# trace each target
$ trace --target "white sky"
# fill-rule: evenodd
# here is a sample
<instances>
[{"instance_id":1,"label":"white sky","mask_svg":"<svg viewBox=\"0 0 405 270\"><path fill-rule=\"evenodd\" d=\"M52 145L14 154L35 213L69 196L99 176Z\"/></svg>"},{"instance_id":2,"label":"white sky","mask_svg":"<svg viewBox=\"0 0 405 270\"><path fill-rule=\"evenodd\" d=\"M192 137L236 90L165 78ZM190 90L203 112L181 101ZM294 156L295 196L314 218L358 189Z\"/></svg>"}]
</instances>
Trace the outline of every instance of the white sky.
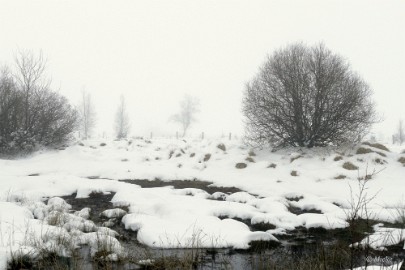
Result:
<instances>
[{"instance_id":1,"label":"white sky","mask_svg":"<svg viewBox=\"0 0 405 270\"><path fill-rule=\"evenodd\" d=\"M211 136L232 132L241 135L243 130L241 103L245 83L252 78L267 55L282 46L301 40L311 45L323 41L329 49L347 58L354 70L358 71L374 90L379 112L384 115L385 121L376 126L376 131L392 135L400 117L405 118L405 1L250 1L191 0L187 1L148 0L144 1L57 1L0 1L0 63L12 63L13 56L18 49L42 50L48 61L48 75L52 77L54 88L58 89L75 104L79 104L81 89L85 89L92 94L98 116L98 132L112 132L114 114L121 94L126 97L132 123L132 132L137 135L146 135L153 131L156 135L173 134L179 128L167 119L179 109L179 102L185 93L201 98L201 111L198 121L190 131L196 134L202 131Z\"/></svg>"}]
</instances>

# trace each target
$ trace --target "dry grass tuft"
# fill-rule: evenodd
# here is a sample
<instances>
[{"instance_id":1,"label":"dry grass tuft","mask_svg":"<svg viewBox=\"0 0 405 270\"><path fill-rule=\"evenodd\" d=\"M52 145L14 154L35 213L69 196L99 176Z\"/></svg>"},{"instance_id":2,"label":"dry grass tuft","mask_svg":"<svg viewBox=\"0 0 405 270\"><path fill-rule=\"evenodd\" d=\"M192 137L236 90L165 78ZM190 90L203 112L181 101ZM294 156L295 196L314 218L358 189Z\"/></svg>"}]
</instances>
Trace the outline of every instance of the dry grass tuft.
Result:
<instances>
[{"instance_id":1,"label":"dry grass tuft","mask_svg":"<svg viewBox=\"0 0 405 270\"><path fill-rule=\"evenodd\" d=\"M205 154L203 161L205 162L209 160L211 158L211 154L207 153L209 154Z\"/></svg>"},{"instance_id":2,"label":"dry grass tuft","mask_svg":"<svg viewBox=\"0 0 405 270\"><path fill-rule=\"evenodd\" d=\"M357 149L356 154L366 154L374 152L374 151L368 148L361 147Z\"/></svg>"},{"instance_id":3,"label":"dry grass tuft","mask_svg":"<svg viewBox=\"0 0 405 270\"><path fill-rule=\"evenodd\" d=\"M223 151L225 152L226 150L226 146L222 143L220 144L218 144L217 147L218 148Z\"/></svg>"},{"instance_id":4,"label":"dry grass tuft","mask_svg":"<svg viewBox=\"0 0 405 270\"><path fill-rule=\"evenodd\" d=\"M276 168L277 165L275 163L271 163L271 164L266 167L268 168Z\"/></svg>"},{"instance_id":5,"label":"dry grass tuft","mask_svg":"<svg viewBox=\"0 0 405 270\"><path fill-rule=\"evenodd\" d=\"M304 156L300 155L297 155L299 156L291 157L290 162L291 163L296 160Z\"/></svg>"},{"instance_id":6,"label":"dry grass tuft","mask_svg":"<svg viewBox=\"0 0 405 270\"><path fill-rule=\"evenodd\" d=\"M247 157L245 160L252 163L255 163L255 160L251 157Z\"/></svg>"},{"instance_id":7,"label":"dry grass tuft","mask_svg":"<svg viewBox=\"0 0 405 270\"><path fill-rule=\"evenodd\" d=\"M342 175L339 175L333 178L336 179L345 179L346 177L347 176L340 174Z\"/></svg>"},{"instance_id":8,"label":"dry grass tuft","mask_svg":"<svg viewBox=\"0 0 405 270\"><path fill-rule=\"evenodd\" d=\"M357 166L350 162L345 162L342 167L347 170L357 170L358 168Z\"/></svg>"},{"instance_id":9,"label":"dry grass tuft","mask_svg":"<svg viewBox=\"0 0 405 270\"><path fill-rule=\"evenodd\" d=\"M384 160L379 158L378 158L374 159L374 161L375 163L383 165L387 163L388 162Z\"/></svg>"},{"instance_id":10,"label":"dry grass tuft","mask_svg":"<svg viewBox=\"0 0 405 270\"><path fill-rule=\"evenodd\" d=\"M335 157L334 160L335 161L339 161L343 159L343 157L339 155Z\"/></svg>"},{"instance_id":11,"label":"dry grass tuft","mask_svg":"<svg viewBox=\"0 0 405 270\"><path fill-rule=\"evenodd\" d=\"M238 169L243 169L247 167L247 164L245 163L238 163L234 166Z\"/></svg>"},{"instance_id":12,"label":"dry grass tuft","mask_svg":"<svg viewBox=\"0 0 405 270\"><path fill-rule=\"evenodd\" d=\"M291 176L298 176L298 172L294 170L292 171L291 172Z\"/></svg>"},{"instance_id":13,"label":"dry grass tuft","mask_svg":"<svg viewBox=\"0 0 405 270\"><path fill-rule=\"evenodd\" d=\"M356 154L361 154L376 153L381 156L386 157L386 154L385 154L381 152L373 151L372 149L368 148L361 147L357 149Z\"/></svg>"},{"instance_id":14,"label":"dry grass tuft","mask_svg":"<svg viewBox=\"0 0 405 270\"><path fill-rule=\"evenodd\" d=\"M387 147L382 144L378 143L375 143L363 142L364 145L367 145L384 151L390 152L390 151Z\"/></svg>"}]
</instances>

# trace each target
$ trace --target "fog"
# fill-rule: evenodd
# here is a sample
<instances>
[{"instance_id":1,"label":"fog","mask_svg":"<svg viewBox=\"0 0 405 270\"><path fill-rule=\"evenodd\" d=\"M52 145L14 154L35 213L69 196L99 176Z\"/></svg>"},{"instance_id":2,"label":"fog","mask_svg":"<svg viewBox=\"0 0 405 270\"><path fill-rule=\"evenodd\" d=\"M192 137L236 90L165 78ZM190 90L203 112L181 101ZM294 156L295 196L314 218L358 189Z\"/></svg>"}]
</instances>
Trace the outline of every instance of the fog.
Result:
<instances>
[{"instance_id":1,"label":"fog","mask_svg":"<svg viewBox=\"0 0 405 270\"><path fill-rule=\"evenodd\" d=\"M230 133L243 135L243 118L241 112L241 104L245 84L256 74L268 55L277 49L294 42L301 41L311 45L322 42L333 51L345 57L351 65L373 89L377 108L384 120L373 129L377 136L389 138L394 132L399 119L405 117L405 1L196 1L0 1L0 63L12 65L14 54L20 50L41 51L48 60L47 73L52 80L52 87L68 97L73 104L79 104L82 89L92 94L97 116L97 134L112 134L114 115L121 94L125 96L131 121L133 135L146 136L152 132L158 136L174 135L180 128L168 118L179 110L179 102L185 94L199 97L201 105L197 123L191 126L191 134L196 135L202 132L212 137Z\"/></svg>"}]
</instances>

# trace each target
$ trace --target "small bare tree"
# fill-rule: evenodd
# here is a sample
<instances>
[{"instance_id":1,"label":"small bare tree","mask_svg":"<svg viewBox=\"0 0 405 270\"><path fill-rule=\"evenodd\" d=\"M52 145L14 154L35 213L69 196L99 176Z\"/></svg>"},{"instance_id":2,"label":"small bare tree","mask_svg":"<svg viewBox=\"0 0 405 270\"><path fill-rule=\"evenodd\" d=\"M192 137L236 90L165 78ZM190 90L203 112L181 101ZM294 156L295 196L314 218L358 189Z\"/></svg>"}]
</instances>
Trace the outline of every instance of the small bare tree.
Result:
<instances>
[{"instance_id":1,"label":"small bare tree","mask_svg":"<svg viewBox=\"0 0 405 270\"><path fill-rule=\"evenodd\" d=\"M398 129L397 134L398 142L401 146L402 144L405 140L405 134L404 130L403 121L401 118L398 123Z\"/></svg>"},{"instance_id":2,"label":"small bare tree","mask_svg":"<svg viewBox=\"0 0 405 270\"><path fill-rule=\"evenodd\" d=\"M184 137L192 123L196 121L195 115L199 112L199 104L200 106L199 100L195 97L186 94L180 104L180 109L179 113L176 114L171 117L172 120L179 123L181 125L183 134L182 133L182 137Z\"/></svg>"},{"instance_id":3,"label":"small bare tree","mask_svg":"<svg viewBox=\"0 0 405 270\"><path fill-rule=\"evenodd\" d=\"M130 130L130 123L129 118L126 107L125 99L123 95L121 95L119 104L116 112L115 123L115 132L117 139L122 139L127 137Z\"/></svg>"},{"instance_id":4,"label":"small bare tree","mask_svg":"<svg viewBox=\"0 0 405 270\"><path fill-rule=\"evenodd\" d=\"M96 122L96 115L91 95L84 90L82 92L82 99L78 109L79 113L80 125L80 136L82 139L86 139L90 138L94 129Z\"/></svg>"},{"instance_id":5,"label":"small bare tree","mask_svg":"<svg viewBox=\"0 0 405 270\"><path fill-rule=\"evenodd\" d=\"M49 88L50 83L49 79L48 81L44 80L44 73L46 66L46 60L43 56L42 51L36 56L32 51L19 51L15 57L15 61L17 68L17 70L14 76L18 84L19 88L23 93L24 99L24 105L25 111L24 116L25 130L28 132L33 132L35 117L35 113L32 112L33 109L30 101L32 96L37 95L42 91Z\"/></svg>"},{"instance_id":6,"label":"small bare tree","mask_svg":"<svg viewBox=\"0 0 405 270\"><path fill-rule=\"evenodd\" d=\"M269 57L255 78L247 84L245 95L243 101L243 111L246 119L247 135L248 141L259 144L268 143L274 146L320 146L358 140L368 132L370 127L376 120L374 105L371 99L371 91L367 84L354 72L350 68L349 63L340 56L333 53L322 44L312 47L297 43L279 50Z\"/></svg>"}]
</instances>

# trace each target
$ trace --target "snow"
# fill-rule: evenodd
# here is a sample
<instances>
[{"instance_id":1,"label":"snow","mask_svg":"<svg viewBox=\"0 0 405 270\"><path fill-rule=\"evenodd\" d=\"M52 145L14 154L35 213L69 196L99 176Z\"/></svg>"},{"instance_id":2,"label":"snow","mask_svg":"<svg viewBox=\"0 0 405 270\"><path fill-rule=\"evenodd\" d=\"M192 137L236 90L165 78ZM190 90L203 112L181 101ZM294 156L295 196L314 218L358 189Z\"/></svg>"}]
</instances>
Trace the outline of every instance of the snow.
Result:
<instances>
[{"instance_id":1,"label":"snow","mask_svg":"<svg viewBox=\"0 0 405 270\"><path fill-rule=\"evenodd\" d=\"M375 249L379 249L384 250L386 246L394 245L400 243L405 240L405 229L393 228L388 228L382 227L382 224L378 224L374 226L374 233L362 240L361 243L363 245L367 245Z\"/></svg>"},{"instance_id":2,"label":"snow","mask_svg":"<svg viewBox=\"0 0 405 270\"><path fill-rule=\"evenodd\" d=\"M120 218L126 215L127 213L126 211L119 208L114 208L116 209L109 209L104 211L99 215L109 218Z\"/></svg>"},{"instance_id":3,"label":"snow","mask_svg":"<svg viewBox=\"0 0 405 270\"><path fill-rule=\"evenodd\" d=\"M375 265L369 265L367 266L367 270L400 270L403 263L404 262L401 262L399 263L387 266ZM356 267L358 268L353 268L353 270L363 270L366 268L364 267Z\"/></svg>"},{"instance_id":4,"label":"snow","mask_svg":"<svg viewBox=\"0 0 405 270\"><path fill-rule=\"evenodd\" d=\"M375 198L368 204L371 216L384 221L394 222L398 217L396 210L405 194L403 187L405 167L397 161L400 156L401 149L393 148L392 152L378 151L386 153L386 158L374 153L355 155L356 147L339 148L285 149L273 153L267 149L255 150L254 162L245 161L251 149L244 146L238 141L157 139L148 141L134 138L131 142L94 140L84 141L82 145L74 145L60 151L41 151L24 158L13 160L0 160L0 221L1 227L0 242L0 270L4 268L11 249L19 248L35 255L25 240L28 231L36 237L42 237L40 227L70 236L73 245L88 243L95 253L101 238L108 242L113 252L109 259L117 259L123 250L115 238L116 234L108 228L101 229L89 220L91 209L87 208L74 212L61 196L76 193L78 198L87 198L92 192L115 193L112 202L115 208L104 211L102 215L108 218L120 218L127 229L135 231L140 242L153 247L224 247L247 248L252 240L277 240L277 235L300 226L306 227L341 228L347 226L345 219L350 209L350 199L359 192L358 178L368 174L374 174L367 184L367 196ZM176 189L172 186L141 189L139 185L117 181L121 179L198 180L213 182L214 187L237 187L242 191L228 194L219 191L212 194L197 188ZM252 224L261 223L271 223L277 229L253 232L246 224L231 218L247 220ZM379 248L391 243L376 240L383 229L395 235L402 233L392 228L376 228L374 247ZM347 160L358 166L359 170L350 171L341 167ZM245 169L235 169L235 164L241 162L248 164ZM298 215L288 211L292 207L299 209L304 213ZM216 147L222 142L226 147L226 152ZM344 159L334 162L336 155L341 155ZM334 179L339 175L345 175L346 179ZM290 171L297 171L299 176L292 176ZM128 213L118 207L128 206ZM384 160L384 164L376 163L377 158ZM44 243L52 243L53 239L44 239ZM275 168L268 168L271 163L277 164ZM207 154L211 155L209 160L203 161ZM103 147L98 146L103 142L107 144Z\"/></svg>"}]
</instances>

